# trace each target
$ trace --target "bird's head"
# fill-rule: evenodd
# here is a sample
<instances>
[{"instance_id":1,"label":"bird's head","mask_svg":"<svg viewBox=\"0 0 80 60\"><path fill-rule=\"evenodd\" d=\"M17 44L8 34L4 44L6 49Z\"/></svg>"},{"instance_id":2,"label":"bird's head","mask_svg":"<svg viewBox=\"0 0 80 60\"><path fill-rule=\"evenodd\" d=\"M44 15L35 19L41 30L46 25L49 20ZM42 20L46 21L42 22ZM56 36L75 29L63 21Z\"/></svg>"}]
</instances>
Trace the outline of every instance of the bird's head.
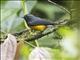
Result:
<instances>
[{"instance_id":1,"label":"bird's head","mask_svg":"<svg viewBox=\"0 0 80 60\"><path fill-rule=\"evenodd\" d=\"M30 22L36 19L37 18L33 15L31 14L27 14L22 18L24 18L26 22Z\"/></svg>"}]
</instances>

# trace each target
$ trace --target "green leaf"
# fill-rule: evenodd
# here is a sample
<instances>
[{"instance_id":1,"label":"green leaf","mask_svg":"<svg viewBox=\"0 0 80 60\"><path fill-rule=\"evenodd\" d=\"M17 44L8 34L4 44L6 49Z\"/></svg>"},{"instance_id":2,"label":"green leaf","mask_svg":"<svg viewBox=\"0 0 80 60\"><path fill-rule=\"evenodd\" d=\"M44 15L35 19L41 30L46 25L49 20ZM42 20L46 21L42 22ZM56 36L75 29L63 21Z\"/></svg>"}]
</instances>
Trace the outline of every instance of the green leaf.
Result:
<instances>
[{"instance_id":1,"label":"green leaf","mask_svg":"<svg viewBox=\"0 0 80 60\"><path fill-rule=\"evenodd\" d=\"M32 0L29 1L29 0L26 2L28 10L29 14L31 11L35 6L37 2L37 0L34 1Z\"/></svg>"},{"instance_id":2,"label":"green leaf","mask_svg":"<svg viewBox=\"0 0 80 60\"><path fill-rule=\"evenodd\" d=\"M5 6L1 7L1 31L7 33L12 33L17 32L25 28L23 24L22 26L23 20L21 17L17 17L16 12L17 14L17 12L20 8L20 2L16 1L7 1L7 3L5 3Z\"/></svg>"},{"instance_id":3,"label":"green leaf","mask_svg":"<svg viewBox=\"0 0 80 60\"><path fill-rule=\"evenodd\" d=\"M34 8L33 9L32 13L41 17L44 18L54 21L55 19L57 21L63 19L70 19L70 14L63 9L60 8L60 5L56 6L55 4L49 3L38 2ZM67 9L66 8L66 10L67 10ZM44 15L44 16L43 17L43 15Z\"/></svg>"},{"instance_id":4,"label":"green leaf","mask_svg":"<svg viewBox=\"0 0 80 60\"><path fill-rule=\"evenodd\" d=\"M1 32L5 32L5 33L15 33L15 32L18 32L22 30L25 29L25 25L24 25L24 19L22 18L24 16L23 13L21 13L22 11L21 1L6 1L6 4L5 1L2 1L2 7L1 7L1 23L0 24L1 24ZM27 3L26 3L28 7L28 11L30 12L34 5L36 4L36 1L33 2L33 1L26 1ZM19 12L19 11L21 11ZM4 3L3 3L4 2ZM21 15L20 15L21 14Z\"/></svg>"}]
</instances>

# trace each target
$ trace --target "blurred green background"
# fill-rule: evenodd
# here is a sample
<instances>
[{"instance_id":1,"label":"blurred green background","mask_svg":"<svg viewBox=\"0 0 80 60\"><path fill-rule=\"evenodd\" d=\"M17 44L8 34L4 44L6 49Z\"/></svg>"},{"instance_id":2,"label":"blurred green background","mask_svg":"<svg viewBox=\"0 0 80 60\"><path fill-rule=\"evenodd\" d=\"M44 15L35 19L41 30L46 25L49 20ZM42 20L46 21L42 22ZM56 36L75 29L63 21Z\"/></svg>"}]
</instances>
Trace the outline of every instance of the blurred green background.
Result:
<instances>
[{"instance_id":1,"label":"blurred green background","mask_svg":"<svg viewBox=\"0 0 80 60\"><path fill-rule=\"evenodd\" d=\"M54 56L54 60L80 60L80 46L79 42L80 44L79 36L80 30L79 32L80 28L79 29L80 25L80 6L79 8L80 4L80 1L76 0L78 1L74 0L66 0L68 1L62 0L51 0L54 2L58 4L58 5L53 4L49 2L46 0L27 0L26 3L28 12L36 16L46 19L46 20L50 20L54 22L55 21L63 20L66 19L70 21L65 25L61 27L59 27L59 29L55 32L52 33L47 36L43 37L38 40L39 45L42 47L47 47L52 48L52 49ZM5 37L3 35L7 34L8 33L13 33L21 31L25 29L26 29L24 22L23 23L24 19L22 17L24 16L21 4L21 1L7 1L9 0L5 1L1 0L1 5L0 3L1 9L1 16L0 23L1 27L0 29L1 33L1 37ZM25 51L25 53L22 52L24 51L24 50L28 48L28 47L23 46L22 50L21 51L21 55L25 55L27 54L24 54L29 51ZM62 6L64 6L62 7L67 9L65 10L69 10L71 14L71 15L63 9L59 7ZM44 32L50 31L50 29L49 29ZM55 37L57 38L54 38Z\"/></svg>"}]
</instances>

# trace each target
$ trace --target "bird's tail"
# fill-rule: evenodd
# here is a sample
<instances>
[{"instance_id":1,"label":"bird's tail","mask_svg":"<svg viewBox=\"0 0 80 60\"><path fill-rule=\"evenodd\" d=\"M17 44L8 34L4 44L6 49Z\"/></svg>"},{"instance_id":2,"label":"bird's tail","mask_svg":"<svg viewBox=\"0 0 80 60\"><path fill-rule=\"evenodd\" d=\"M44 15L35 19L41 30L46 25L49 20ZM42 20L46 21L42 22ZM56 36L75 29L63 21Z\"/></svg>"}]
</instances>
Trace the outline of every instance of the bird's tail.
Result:
<instances>
[{"instance_id":1,"label":"bird's tail","mask_svg":"<svg viewBox=\"0 0 80 60\"><path fill-rule=\"evenodd\" d=\"M63 20L60 20L53 23L53 25L62 25L66 24L69 20L67 19Z\"/></svg>"}]
</instances>

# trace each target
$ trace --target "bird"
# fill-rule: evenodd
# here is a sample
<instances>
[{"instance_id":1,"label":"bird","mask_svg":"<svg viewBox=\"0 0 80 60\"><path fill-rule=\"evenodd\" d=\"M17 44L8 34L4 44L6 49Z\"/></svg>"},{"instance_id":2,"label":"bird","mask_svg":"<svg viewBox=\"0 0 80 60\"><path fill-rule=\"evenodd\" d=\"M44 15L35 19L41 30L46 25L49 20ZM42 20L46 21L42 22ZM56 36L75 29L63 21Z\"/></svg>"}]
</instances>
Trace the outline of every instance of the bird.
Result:
<instances>
[{"instance_id":1,"label":"bird","mask_svg":"<svg viewBox=\"0 0 80 60\"><path fill-rule=\"evenodd\" d=\"M23 15L25 16L23 17L26 22L31 29L39 31L43 31L48 28L49 25L57 25L59 23L54 23L51 21L44 19L41 18L33 15L31 14L25 14L27 15Z\"/></svg>"}]
</instances>

